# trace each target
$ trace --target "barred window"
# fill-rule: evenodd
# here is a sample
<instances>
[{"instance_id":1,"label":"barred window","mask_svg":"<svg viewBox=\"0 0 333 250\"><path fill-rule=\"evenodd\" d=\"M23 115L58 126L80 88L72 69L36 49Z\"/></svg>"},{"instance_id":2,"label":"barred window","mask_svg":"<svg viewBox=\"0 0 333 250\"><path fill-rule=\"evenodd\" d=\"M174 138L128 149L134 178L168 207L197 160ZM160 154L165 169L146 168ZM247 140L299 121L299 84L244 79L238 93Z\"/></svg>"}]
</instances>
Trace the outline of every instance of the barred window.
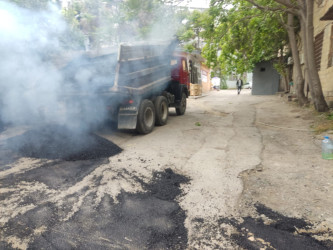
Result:
<instances>
[{"instance_id":1,"label":"barred window","mask_svg":"<svg viewBox=\"0 0 333 250\"><path fill-rule=\"evenodd\" d=\"M324 35L324 31L323 31L316 35L315 39L315 43L314 45L316 66L316 67L319 72L321 65L322 51L323 39Z\"/></svg>"},{"instance_id":2,"label":"barred window","mask_svg":"<svg viewBox=\"0 0 333 250\"><path fill-rule=\"evenodd\" d=\"M328 67L332 67L333 65L333 24L331 27L330 42L330 47L328 57Z\"/></svg>"}]
</instances>

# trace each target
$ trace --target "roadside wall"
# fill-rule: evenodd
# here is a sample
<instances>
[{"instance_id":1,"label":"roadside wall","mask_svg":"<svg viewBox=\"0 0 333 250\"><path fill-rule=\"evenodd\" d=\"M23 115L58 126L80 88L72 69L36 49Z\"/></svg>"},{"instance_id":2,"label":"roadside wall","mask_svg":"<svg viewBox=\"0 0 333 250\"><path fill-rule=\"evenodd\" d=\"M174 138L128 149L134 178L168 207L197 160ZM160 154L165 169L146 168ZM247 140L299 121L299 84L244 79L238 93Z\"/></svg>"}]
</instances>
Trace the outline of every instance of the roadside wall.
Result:
<instances>
[{"instance_id":1,"label":"roadside wall","mask_svg":"<svg viewBox=\"0 0 333 250\"><path fill-rule=\"evenodd\" d=\"M205 65L201 63L201 75L202 91L204 93L206 93L210 91L212 87L211 83L210 74L211 73L209 68Z\"/></svg>"},{"instance_id":2,"label":"roadside wall","mask_svg":"<svg viewBox=\"0 0 333 250\"><path fill-rule=\"evenodd\" d=\"M236 85L236 80L227 80L226 83L229 89L233 89L237 88Z\"/></svg>"}]
</instances>

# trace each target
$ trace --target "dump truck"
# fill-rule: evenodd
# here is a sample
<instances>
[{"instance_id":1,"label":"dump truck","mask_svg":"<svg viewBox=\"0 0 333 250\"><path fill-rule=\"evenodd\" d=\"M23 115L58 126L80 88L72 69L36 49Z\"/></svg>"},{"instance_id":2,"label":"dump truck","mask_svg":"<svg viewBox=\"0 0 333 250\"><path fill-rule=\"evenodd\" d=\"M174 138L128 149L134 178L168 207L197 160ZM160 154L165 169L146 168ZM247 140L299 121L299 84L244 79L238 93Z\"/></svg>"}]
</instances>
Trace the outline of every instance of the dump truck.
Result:
<instances>
[{"instance_id":1,"label":"dump truck","mask_svg":"<svg viewBox=\"0 0 333 250\"><path fill-rule=\"evenodd\" d=\"M107 110L107 118L116 124L118 129L126 129L135 130L141 134L148 134L154 129L155 125L162 126L167 124L169 113L169 108L174 107L177 115L184 115L190 86L188 64L186 57L174 52L177 45L176 41L154 44L121 44L118 48L118 52L100 55L96 55L92 53L83 60L82 58L71 63L64 68L66 82L72 83L74 82L79 83L81 92L88 89L96 97L103 102L103 104Z\"/></svg>"}]
</instances>

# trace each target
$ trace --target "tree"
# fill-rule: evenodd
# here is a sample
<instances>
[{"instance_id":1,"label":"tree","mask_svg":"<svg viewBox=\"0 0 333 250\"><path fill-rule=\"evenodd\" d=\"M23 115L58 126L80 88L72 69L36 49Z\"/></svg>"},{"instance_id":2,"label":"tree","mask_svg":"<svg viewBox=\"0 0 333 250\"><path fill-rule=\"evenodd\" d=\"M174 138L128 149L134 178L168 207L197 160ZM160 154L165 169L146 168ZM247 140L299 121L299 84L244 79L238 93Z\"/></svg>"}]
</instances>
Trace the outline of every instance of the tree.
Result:
<instances>
[{"instance_id":1,"label":"tree","mask_svg":"<svg viewBox=\"0 0 333 250\"><path fill-rule=\"evenodd\" d=\"M286 29L288 33L289 43L290 48L292 53L293 61L293 70L295 77L294 81L295 83L299 105L302 106L307 103L307 99L304 93L304 77L303 77L297 44L296 33L295 28L300 26L294 22L294 15L287 13L287 17L285 11L280 9L278 5L274 4L263 6L252 0L247 0L252 4L261 10L267 12L267 11L274 12L278 11L281 12L281 23ZM281 74L285 79L284 81L286 85L291 79L288 79L287 75L290 75L287 73Z\"/></svg>"},{"instance_id":2,"label":"tree","mask_svg":"<svg viewBox=\"0 0 333 250\"><path fill-rule=\"evenodd\" d=\"M137 40L138 39L144 40L155 39L168 39L174 36L182 21L179 17L182 15L177 15L174 5L172 3L175 1L165 0L126 0L122 2L121 8L122 12L122 17L120 25L125 29L128 35L127 39Z\"/></svg>"},{"instance_id":3,"label":"tree","mask_svg":"<svg viewBox=\"0 0 333 250\"><path fill-rule=\"evenodd\" d=\"M82 0L77 2L73 2L69 7L63 10L65 18L70 25L74 34L80 34L89 39L90 47L95 48L117 44L121 42L156 39L169 39L174 35L177 28L181 23L181 16L175 10L173 5L170 4L174 1L166 0L96 0Z\"/></svg>"},{"instance_id":4,"label":"tree","mask_svg":"<svg viewBox=\"0 0 333 250\"><path fill-rule=\"evenodd\" d=\"M72 35L76 34L78 38L82 39L81 44L85 40L86 45L92 48L98 49L102 46L107 46L119 43L119 25L122 14L120 8L121 2L118 0L83 0L78 2L74 2L67 8L63 9L63 14L72 31Z\"/></svg>"},{"instance_id":5,"label":"tree","mask_svg":"<svg viewBox=\"0 0 333 250\"><path fill-rule=\"evenodd\" d=\"M265 60L275 60L276 64L285 62L277 60L278 50L282 51L287 42L287 35L286 30L281 27L280 18L280 13L269 13L261 11L245 1L233 1L233 7L229 9L224 8L226 4L232 1L226 1L212 0L209 11L211 18L207 19L210 23L205 26L206 31L201 33L205 39L206 44L203 50L203 54L212 68L218 67L223 72L227 74L233 73L240 74L251 71L256 63ZM284 57L282 52L280 58Z\"/></svg>"},{"instance_id":6,"label":"tree","mask_svg":"<svg viewBox=\"0 0 333 250\"><path fill-rule=\"evenodd\" d=\"M181 41L185 42L184 46L187 51L191 52L195 50L200 51L201 51L202 47L202 38L207 30L207 26L209 23L210 16L208 12L208 11L201 12L196 10L195 9L192 13L188 11L184 17L184 23L185 23L182 29L178 30L178 34Z\"/></svg>"},{"instance_id":7,"label":"tree","mask_svg":"<svg viewBox=\"0 0 333 250\"><path fill-rule=\"evenodd\" d=\"M80 21L79 16L81 7L80 3L75 3L68 8L62 10L62 14L65 20L68 25L68 29L64 36L61 36L60 39L65 49L70 49L83 48L84 46L84 34L80 28Z\"/></svg>"},{"instance_id":8,"label":"tree","mask_svg":"<svg viewBox=\"0 0 333 250\"><path fill-rule=\"evenodd\" d=\"M315 2L312 0L273 0L281 6L278 9L286 12L297 17L300 23L301 27L301 37L305 63L306 67L305 71L309 80L309 85L311 94L314 104L316 110L320 112L328 111L328 106L326 102L323 94L319 75L316 67L314 51L314 39L313 16L313 10ZM261 8L265 9L264 5L260 4L258 0L246 0L249 2ZM299 87L298 92L302 99L302 90L304 96L304 89L301 89L303 83L299 83L298 86ZM296 53L293 57L295 56L294 61L298 59ZM301 77L297 76L298 80L301 81ZM265 8L268 10L274 10L271 8Z\"/></svg>"},{"instance_id":9,"label":"tree","mask_svg":"<svg viewBox=\"0 0 333 250\"><path fill-rule=\"evenodd\" d=\"M9 2L12 2L16 4L21 7L30 9L39 10L46 9L48 8L48 4L52 2L49 0L28 0L30 1L22 0L9 0Z\"/></svg>"},{"instance_id":10,"label":"tree","mask_svg":"<svg viewBox=\"0 0 333 250\"><path fill-rule=\"evenodd\" d=\"M294 75L296 76L295 83L296 81L296 86L298 101L299 105L302 106L306 103L307 103L307 98L305 97L304 90L304 78L302 72L299 54L296 41L296 36L294 26L294 17L292 14L288 13L287 25L286 25L288 33L289 38L289 42L291 50L292 51Z\"/></svg>"}]
</instances>

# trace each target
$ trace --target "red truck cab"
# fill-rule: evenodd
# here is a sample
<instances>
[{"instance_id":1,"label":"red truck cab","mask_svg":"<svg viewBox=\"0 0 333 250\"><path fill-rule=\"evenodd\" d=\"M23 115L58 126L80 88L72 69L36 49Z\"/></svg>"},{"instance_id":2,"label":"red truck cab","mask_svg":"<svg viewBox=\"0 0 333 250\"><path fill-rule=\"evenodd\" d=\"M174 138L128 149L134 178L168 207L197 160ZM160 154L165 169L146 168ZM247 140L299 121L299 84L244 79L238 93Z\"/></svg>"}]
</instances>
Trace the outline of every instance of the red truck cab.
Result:
<instances>
[{"instance_id":1,"label":"red truck cab","mask_svg":"<svg viewBox=\"0 0 333 250\"><path fill-rule=\"evenodd\" d=\"M190 88L190 82L188 66L186 58L182 56L178 56L173 60L171 61L171 65L173 66L171 74L172 80L174 80L178 82L183 85L186 85L189 90Z\"/></svg>"}]
</instances>

